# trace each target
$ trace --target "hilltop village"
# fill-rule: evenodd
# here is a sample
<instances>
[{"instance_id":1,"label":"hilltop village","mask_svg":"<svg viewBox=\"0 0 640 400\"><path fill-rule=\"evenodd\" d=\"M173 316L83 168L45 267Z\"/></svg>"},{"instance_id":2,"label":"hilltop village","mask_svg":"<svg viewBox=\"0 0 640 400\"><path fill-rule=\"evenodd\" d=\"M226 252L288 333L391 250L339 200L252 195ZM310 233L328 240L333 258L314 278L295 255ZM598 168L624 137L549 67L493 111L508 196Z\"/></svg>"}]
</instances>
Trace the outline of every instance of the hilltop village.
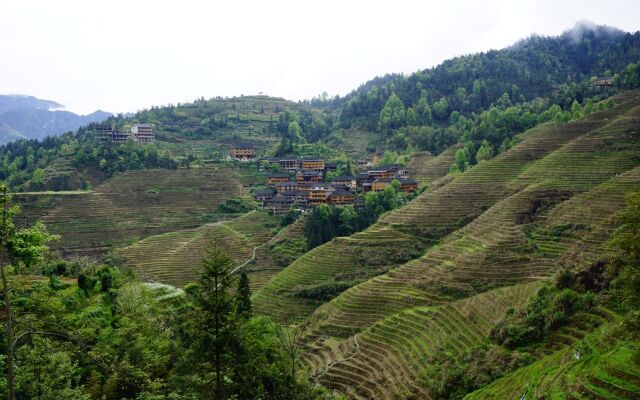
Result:
<instances>
[{"instance_id":1,"label":"hilltop village","mask_svg":"<svg viewBox=\"0 0 640 400\"><path fill-rule=\"evenodd\" d=\"M261 165L269 165L271 170L266 173L266 188L258 190L253 194L257 201L262 202L263 208L270 210L275 214L283 214L293 208L304 212L317 205L326 204L359 208L364 207L364 199L360 194L372 191L376 192L385 190L394 180L398 180L398 189L403 192L412 192L417 189L417 182L409 176L405 167L401 165L394 164L371 167L371 163L366 160L359 160L359 167L361 171L355 176L347 175L326 177L331 173L336 171L336 165L316 157L301 158L289 157L280 158L266 157L257 157L255 147L249 143L233 144L229 151L229 158L239 161L256 161Z\"/></svg>"}]
</instances>

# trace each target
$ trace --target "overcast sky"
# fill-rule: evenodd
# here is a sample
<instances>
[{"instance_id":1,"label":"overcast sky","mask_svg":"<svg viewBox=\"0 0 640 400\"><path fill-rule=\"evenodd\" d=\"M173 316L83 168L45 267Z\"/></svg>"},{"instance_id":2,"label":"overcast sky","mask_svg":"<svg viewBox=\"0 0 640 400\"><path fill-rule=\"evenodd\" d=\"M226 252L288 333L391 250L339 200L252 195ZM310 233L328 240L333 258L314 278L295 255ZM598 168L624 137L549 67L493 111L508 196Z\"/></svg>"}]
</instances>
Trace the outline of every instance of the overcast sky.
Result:
<instances>
[{"instance_id":1,"label":"overcast sky","mask_svg":"<svg viewBox=\"0 0 640 400\"><path fill-rule=\"evenodd\" d=\"M432 66L454 56L504 47L533 33L557 36L581 19L632 31L640 30L640 2L631 0L567 1L550 0L432 1L264 0L194 1L108 0L0 0L0 93L27 94L59 102L72 111L86 113L99 109L114 112L134 111L154 105L189 101L199 97L247 95L261 92L294 100L308 99L325 91L332 95L343 95L375 76L393 72L409 73Z\"/></svg>"}]
</instances>

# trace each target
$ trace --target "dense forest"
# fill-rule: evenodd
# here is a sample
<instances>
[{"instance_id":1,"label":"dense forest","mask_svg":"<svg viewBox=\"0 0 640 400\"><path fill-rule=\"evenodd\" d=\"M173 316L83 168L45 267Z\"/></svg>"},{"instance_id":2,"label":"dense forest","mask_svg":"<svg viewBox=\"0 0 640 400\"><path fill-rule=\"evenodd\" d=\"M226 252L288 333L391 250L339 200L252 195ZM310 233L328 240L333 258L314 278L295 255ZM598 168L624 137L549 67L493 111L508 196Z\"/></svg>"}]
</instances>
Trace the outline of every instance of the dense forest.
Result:
<instances>
[{"instance_id":1,"label":"dense forest","mask_svg":"<svg viewBox=\"0 0 640 400\"><path fill-rule=\"evenodd\" d=\"M436 154L458 142L464 143L468 150L467 163L476 164L476 152L481 151L481 160L508 149L513 144L514 136L540 123L551 121L561 123L594 111L594 103L619 90L638 87L640 83L638 63L640 59L640 32L630 34L604 27L588 28L578 26L558 37L533 36L505 49L455 58L448 60L434 68L416 72L410 75L388 75L370 81L343 98L324 101L317 99L311 102L340 110L339 124L344 129L354 128L379 131L395 151L427 150ZM602 77L612 79L611 86L599 86L595 83Z\"/></svg>"}]
</instances>

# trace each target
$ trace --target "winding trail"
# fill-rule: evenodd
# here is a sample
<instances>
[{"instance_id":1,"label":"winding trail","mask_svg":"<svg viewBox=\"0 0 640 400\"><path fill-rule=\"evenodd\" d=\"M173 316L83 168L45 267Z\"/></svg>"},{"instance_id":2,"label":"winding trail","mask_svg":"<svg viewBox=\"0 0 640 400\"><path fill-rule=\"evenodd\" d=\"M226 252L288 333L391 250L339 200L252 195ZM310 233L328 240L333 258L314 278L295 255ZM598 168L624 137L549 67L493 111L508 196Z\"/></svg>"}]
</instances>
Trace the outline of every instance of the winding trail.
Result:
<instances>
[{"instance_id":1,"label":"winding trail","mask_svg":"<svg viewBox=\"0 0 640 400\"><path fill-rule=\"evenodd\" d=\"M356 349L353 354L352 354L348 357L341 360L338 360L328 363L326 367L322 370L313 375L312 377L315 381L327 372L334 366L348 361L352 359L357 356L360 352L360 349L359 344L357 338L357 334L355 334L354 337L354 341L356 348Z\"/></svg>"},{"instance_id":2,"label":"winding trail","mask_svg":"<svg viewBox=\"0 0 640 400\"><path fill-rule=\"evenodd\" d=\"M270 240L264 243L253 248L252 255L252 257L247 260L243 263L232 270L228 275L232 275L244 267L248 264L256 260L256 253L258 249L270 244L277 240L281 234L288 226L285 226L280 229ZM295 223L298 221L294 222Z\"/></svg>"}]
</instances>

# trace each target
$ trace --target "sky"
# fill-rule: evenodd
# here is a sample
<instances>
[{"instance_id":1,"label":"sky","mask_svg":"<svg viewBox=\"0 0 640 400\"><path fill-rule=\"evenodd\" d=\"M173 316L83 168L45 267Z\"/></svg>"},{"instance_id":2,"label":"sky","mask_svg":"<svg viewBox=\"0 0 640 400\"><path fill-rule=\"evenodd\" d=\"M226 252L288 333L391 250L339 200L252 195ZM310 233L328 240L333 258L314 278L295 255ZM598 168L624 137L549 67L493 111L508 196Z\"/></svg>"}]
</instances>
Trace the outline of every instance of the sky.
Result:
<instances>
[{"instance_id":1,"label":"sky","mask_svg":"<svg viewBox=\"0 0 640 400\"><path fill-rule=\"evenodd\" d=\"M293 1L267 0L200 1L128 0L0 0L0 94L27 94L63 104L68 110L84 114L99 109L111 112L133 112L148 107L189 101L202 97L251 95L260 93L294 100L309 99L326 91L330 96L346 94L368 80L386 73L409 73L434 66L451 57L505 47L531 34L558 35L582 19L632 32L640 30L640 2L629 0L589 1L536 0L416 1L301 0Z\"/></svg>"}]
</instances>

